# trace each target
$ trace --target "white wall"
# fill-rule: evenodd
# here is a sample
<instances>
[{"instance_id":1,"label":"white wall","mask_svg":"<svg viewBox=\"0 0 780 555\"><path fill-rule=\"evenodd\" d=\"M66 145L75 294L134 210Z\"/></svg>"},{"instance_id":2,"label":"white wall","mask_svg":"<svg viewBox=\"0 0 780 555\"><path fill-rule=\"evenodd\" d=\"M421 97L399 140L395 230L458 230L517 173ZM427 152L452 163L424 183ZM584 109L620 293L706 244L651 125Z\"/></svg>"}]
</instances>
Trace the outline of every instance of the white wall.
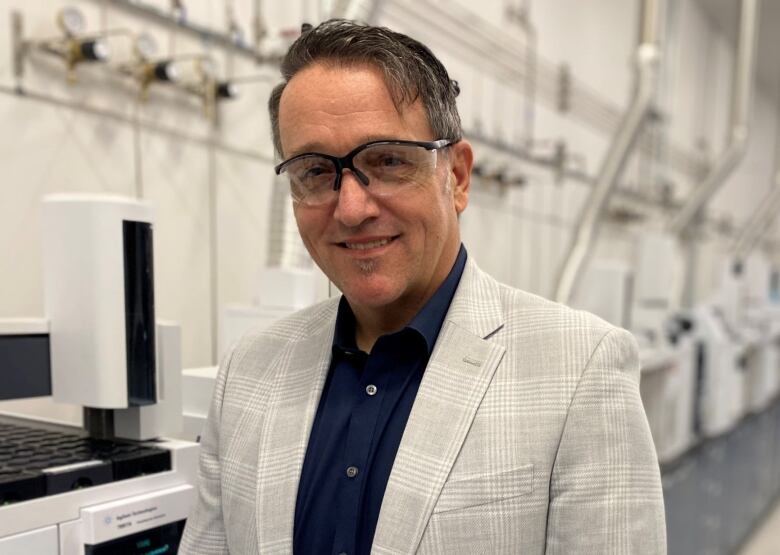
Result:
<instances>
[{"instance_id":1,"label":"white wall","mask_svg":"<svg viewBox=\"0 0 780 555\"><path fill-rule=\"evenodd\" d=\"M56 103L15 95L9 39L0 41L0 152L4 174L0 183L0 317L43 316L38 205L43 194L58 191L104 191L132 195L140 193L156 207L155 264L159 317L181 321L185 366L203 366L214 362L212 343L220 311L228 303L251 303L265 259L273 158L265 104L272 82L260 82L244 86L240 100L223 104L213 149L207 145L212 132L197 100L156 87L147 103L138 102L136 85L99 67L78 67L79 82L67 86L61 61L37 54L26 65L24 88ZM530 2L543 67L568 64L583 95L574 95L573 104L595 99L608 110L601 117L591 109L584 115L558 113L547 94L538 93L534 114L534 155L550 155L554 141L563 140L590 176L596 174L610 140L609 130L629 101L633 79L631 66L637 25L638 0L584 2L548 0ZM475 180L471 204L462 220L464 240L472 256L499 279L543 295L551 295L573 225L590 187L569 178L557 183L552 170L520 161L475 141L478 159L505 165L527 177L527 186L504 191ZM441 15L435 26L417 17L403 16L426 2L407 0L386 0L379 12L379 22L411 34L430 45L461 84L460 105L465 128L519 148L528 131L522 84L491 68L489 52L480 57L462 45L487 32L523 65L524 39L520 28L504 18L506 1L484 0L477 10L472 2L449 0L434 4ZM732 55L727 41L702 14L695 0L672 2L669 50L662 99L668 143L693 157L703 139L714 156L723 149L728 117ZM746 160L713 201L712 214L742 225L767 187L774 153L776 110L772 91L759 91L754 108L755 131ZM148 31L157 37L164 54L208 52L217 59L222 75L274 74L274 68L258 67L247 58L106 3L78 0L69 2L84 11L90 30L123 27ZM53 15L66 1L35 2L0 0L0 34L7 37L11 8L23 12L27 36L38 38L58 35ZM313 2L263 3L270 33L299 28L302 16L315 23L323 3ZM600 257L627 261L638 226L605 226L597 251ZM225 2L186 0L189 20L222 31L225 25ZM625 172L625 187L642 192L652 185L636 156ZM691 174L671 166L660 168L675 183L679 198L696 183ZM249 35L253 1L232 0L240 23ZM648 222L663 222L671 214L650 210ZM107 118L94 110L107 110L118 117ZM168 1L148 2L167 10ZM212 311L212 294L216 294L217 315ZM121 39L111 43L121 51Z\"/></svg>"}]
</instances>

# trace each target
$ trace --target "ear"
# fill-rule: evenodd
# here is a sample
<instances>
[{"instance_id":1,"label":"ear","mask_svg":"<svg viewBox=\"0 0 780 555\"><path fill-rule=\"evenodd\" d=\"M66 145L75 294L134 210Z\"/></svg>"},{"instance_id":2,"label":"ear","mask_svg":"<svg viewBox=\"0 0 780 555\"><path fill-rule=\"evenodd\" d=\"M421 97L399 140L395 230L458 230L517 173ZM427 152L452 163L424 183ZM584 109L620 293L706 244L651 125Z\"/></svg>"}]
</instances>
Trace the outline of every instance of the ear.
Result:
<instances>
[{"instance_id":1,"label":"ear","mask_svg":"<svg viewBox=\"0 0 780 555\"><path fill-rule=\"evenodd\" d=\"M450 147L451 151L450 156L450 176L454 203L457 214L461 214L465 209L468 203L468 198L470 187L470 182L474 159L472 147L468 141L462 139Z\"/></svg>"}]
</instances>

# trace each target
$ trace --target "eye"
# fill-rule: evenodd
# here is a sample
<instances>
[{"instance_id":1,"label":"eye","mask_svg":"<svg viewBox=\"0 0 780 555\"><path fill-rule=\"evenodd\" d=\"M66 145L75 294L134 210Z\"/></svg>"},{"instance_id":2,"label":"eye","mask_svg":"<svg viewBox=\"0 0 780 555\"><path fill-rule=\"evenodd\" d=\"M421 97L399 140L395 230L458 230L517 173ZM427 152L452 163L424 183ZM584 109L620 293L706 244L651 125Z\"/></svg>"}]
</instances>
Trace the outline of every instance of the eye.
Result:
<instances>
[{"instance_id":1,"label":"eye","mask_svg":"<svg viewBox=\"0 0 780 555\"><path fill-rule=\"evenodd\" d=\"M332 177L335 171L333 164L326 160L316 157L309 157L298 160L287 169L298 181L312 184Z\"/></svg>"},{"instance_id":2,"label":"eye","mask_svg":"<svg viewBox=\"0 0 780 555\"><path fill-rule=\"evenodd\" d=\"M361 158L360 162L376 170L387 170L396 171L400 169L408 168L413 163L407 153L398 148L383 148L385 149L367 150Z\"/></svg>"},{"instance_id":3,"label":"eye","mask_svg":"<svg viewBox=\"0 0 780 555\"><path fill-rule=\"evenodd\" d=\"M301 179L311 179L316 178L322 175L330 172L330 170L327 166L323 165L318 165L306 168L305 168L301 175Z\"/></svg>"},{"instance_id":4,"label":"eye","mask_svg":"<svg viewBox=\"0 0 780 555\"><path fill-rule=\"evenodd\" d=\"M379 166L389 168L402 166L408 163L406 159L402 157L392 153L388 153L383 155L379 158L377 162Z\"/></svg>"}]
</instances>

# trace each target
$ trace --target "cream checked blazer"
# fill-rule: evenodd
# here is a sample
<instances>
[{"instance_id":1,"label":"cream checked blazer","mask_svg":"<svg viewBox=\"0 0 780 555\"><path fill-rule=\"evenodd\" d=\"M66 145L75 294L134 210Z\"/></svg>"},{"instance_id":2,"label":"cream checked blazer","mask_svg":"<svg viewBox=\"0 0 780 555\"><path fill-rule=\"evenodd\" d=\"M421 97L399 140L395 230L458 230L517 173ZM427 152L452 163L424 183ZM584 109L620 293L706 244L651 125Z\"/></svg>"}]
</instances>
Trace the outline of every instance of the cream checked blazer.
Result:
<instances>
[{"instance_id":1,"label":"cream checked blazer","mask_svg":"<svg viewBox=\"0 0 780 555\"><path fill-rule=\"evenodd\" d=\"M661 554L666 552L662 491L656 455L639 394L638 351L630 334L586 313L575 311L495 282L469 259L419 388L386 489L372 549L372 554ZM297 490L309 434L329 366L338 299L331 299L279 322L272 328L243 338L222 365L201 446L199 498L185 528L181 554L291 554Z\"/></svg>"}]
</instances>

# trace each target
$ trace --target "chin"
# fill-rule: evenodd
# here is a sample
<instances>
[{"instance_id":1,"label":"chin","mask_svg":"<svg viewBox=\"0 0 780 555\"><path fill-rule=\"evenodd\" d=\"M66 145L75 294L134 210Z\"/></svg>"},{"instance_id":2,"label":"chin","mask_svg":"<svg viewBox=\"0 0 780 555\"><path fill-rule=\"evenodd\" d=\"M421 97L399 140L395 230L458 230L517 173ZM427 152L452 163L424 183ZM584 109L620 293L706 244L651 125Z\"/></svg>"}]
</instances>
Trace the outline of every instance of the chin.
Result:
<instances>
[{"instance_id":1,"label":"chin","mask_svg":"<svg viewBox=\"0 0 780 555\"><path fill-rule=\"evenodd\" d=\"M395 301L400 297L400 293L395 286L382 279L370 279L358 283L344 284L343 287L338 287L352 304L357 304L365 307L378 308L389 305Z\"/></svg>"},{"instance_id":2,"label":"chin","mask_svg":"<svg viewBox=\"0 0 780 555\"><path fill-rule=\"evenodd\" d=\"M393 292L387 291L367 291L364 289L359 288L343 292L351 304L355 304L369 308L381 308L391 304L398 299L399 296Z\"/></svg>"}]
</instances>

